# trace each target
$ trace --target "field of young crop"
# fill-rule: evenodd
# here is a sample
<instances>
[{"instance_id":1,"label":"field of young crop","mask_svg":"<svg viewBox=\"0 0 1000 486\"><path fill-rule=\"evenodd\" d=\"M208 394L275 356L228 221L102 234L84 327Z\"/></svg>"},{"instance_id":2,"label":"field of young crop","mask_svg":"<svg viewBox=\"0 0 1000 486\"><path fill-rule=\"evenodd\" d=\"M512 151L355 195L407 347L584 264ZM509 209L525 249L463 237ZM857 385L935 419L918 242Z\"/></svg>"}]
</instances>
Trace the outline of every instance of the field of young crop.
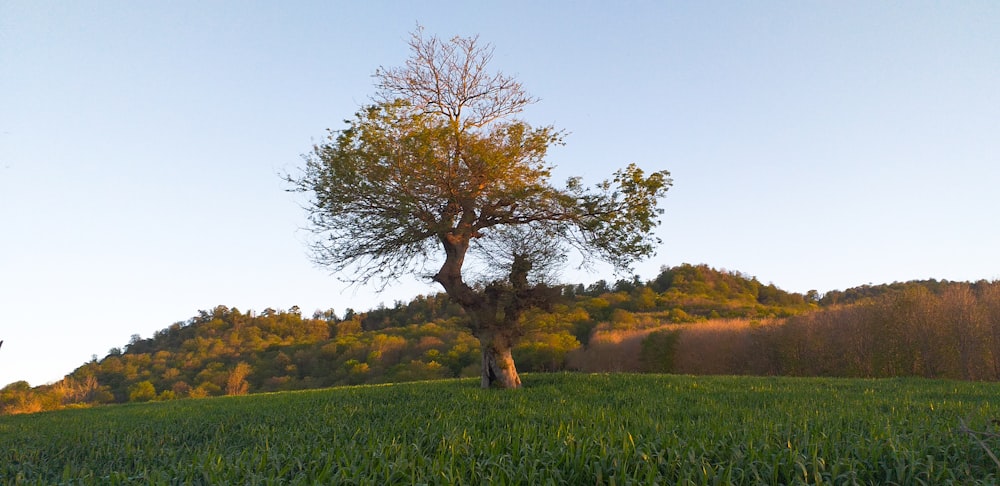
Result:
<instances>
[{"instance_id":1,"label":"field of young crop","mask_svg":"<svg viewBox=\"0 0 1000 486\"><path fill-rule=\"evenodd\" d=\"M1000 471L987 450L1000 451L1000 441L985 435L983 444L959 430L963 422L975 430L997 430L991 421L1000 419L1000 384L918 380L865 380L638 375L528 374L523 389L515 392L478 389L478 380L453 380L104 407L0 418L0 484L24 484L664 484L998 484Z\"/></svg>"}]
</instances>

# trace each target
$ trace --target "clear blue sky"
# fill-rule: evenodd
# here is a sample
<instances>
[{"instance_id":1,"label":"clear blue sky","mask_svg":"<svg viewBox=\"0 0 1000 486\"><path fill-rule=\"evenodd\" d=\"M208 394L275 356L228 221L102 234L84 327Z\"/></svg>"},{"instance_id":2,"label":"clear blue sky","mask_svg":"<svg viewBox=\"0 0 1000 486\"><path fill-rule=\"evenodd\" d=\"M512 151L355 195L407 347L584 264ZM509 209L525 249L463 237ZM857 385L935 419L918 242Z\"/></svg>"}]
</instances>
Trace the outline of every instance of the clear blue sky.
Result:
<instances>
[{"instance_id":1,"label":"clear blue sky","mask_svg":"<svg viewBox=\"0 0 1000 486\"><path fill-rule=\"evenodd\" d=\"M676 183L666 199L660 254L637 268L643 278L653 278L661 266L691 262L742 271L790 291L841 289L862 284L929 278L972 281L1000 277L1000 1L576 2L193 2L0 0L0 340L0 386L23 378L34 385L57 380L92 357L220 304L247 309L364 309L439 289L413 278L379 296L369 288L348 289L306 258L304 214L277 174L295 169L312 144L350 115L373 94L371 74L379 65L396 66L408 56L405 40L418 22L437 36L478 34L496 47L494 67L515 75L541 101L524 114L529 123L555 125L570 132L567 143L550 154L560 180L579 173L593 183L628 163L672 171ZM587 283L614 275L567 271L566 281Z\"/></svg>"}]
</instances>

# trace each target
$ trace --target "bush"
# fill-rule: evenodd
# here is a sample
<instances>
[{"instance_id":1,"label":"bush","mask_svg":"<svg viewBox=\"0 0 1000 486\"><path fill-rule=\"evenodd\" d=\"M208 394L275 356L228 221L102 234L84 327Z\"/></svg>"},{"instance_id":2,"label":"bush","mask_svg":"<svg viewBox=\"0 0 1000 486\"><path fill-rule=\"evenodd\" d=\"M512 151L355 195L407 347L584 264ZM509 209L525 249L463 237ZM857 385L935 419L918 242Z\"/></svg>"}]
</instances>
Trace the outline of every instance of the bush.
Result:
<instances>
[{"instance_id":1,"label":"bush","mask_svg":"<svg viewBox=\"0 0 1000 486\"><path fill-rule=\"evenodd\" d=\"M639 357L641 369L645 372L664 373L668 373L672 372L674 359L680 330L660 330L649 333L641 343L640 355Z\"/></svg>"},{"instance_id":2,"label":"bush","mask_svg":"<svg viewBox=\"0 0 1000 486\"><path fill-rule=\"evenodd\" d=\"M129 387L129 401L134 402L147 402L156 398L157 394L154 386L149 380L145 381L139 382Z\"/></svg>"}]
</instances>

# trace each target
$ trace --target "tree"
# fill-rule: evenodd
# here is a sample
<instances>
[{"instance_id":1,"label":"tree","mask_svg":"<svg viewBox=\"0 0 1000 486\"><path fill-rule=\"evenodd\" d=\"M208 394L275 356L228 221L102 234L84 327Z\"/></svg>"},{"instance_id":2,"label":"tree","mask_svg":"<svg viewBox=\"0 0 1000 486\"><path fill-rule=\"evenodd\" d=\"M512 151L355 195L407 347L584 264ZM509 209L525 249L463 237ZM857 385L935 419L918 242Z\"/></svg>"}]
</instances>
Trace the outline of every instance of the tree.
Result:
<instances>
[{"instance_id":1,"label":"tree","mask_svg":"<svg viewBox=\"0 0 1000 486\"><path fill-rule=\"evenodd\" d=\"M250 374L253 368L248 363L241 361L230 372L227 378L226 387L226 395L246 395L249 389L249 385L246 379Z\"/></svg>"},{"instance_id":2,"label":"tree","mask_svg":"<svg viewBox=\"0 0 1000 486\"><path fill-rule=\"evenodd\" d=\"M128 391L129 393L129 401L136 402L146 402L156 398L156 393L155 386L150 381L146 380L137 383L129 387Z\"/></svg>"},{"instance_id":3,"label":"tree","mask_svg":"<svg viewBox=\"0 0 1000 486\"><path fill-rule=\"evenodd\" d=\"M305 157L305 167L298 176L286 176L294 190L312 195L306 207L314 235L312 258L350 284L378 283L383 287L405 275L420 273L441 285L450 298L466 311L470 329L482 345L482 386L519 387L520 383L510 350L524 334L520 317L529 307L544 307L560 293L548 284L568 251L576 250L588 265L595 260L609 262L626 275L634 261L652 255L659 240L652 234L662 210L656 206L672 183L667 170L647 174L634 164L616 172L612 178L587 189L580 177L572 177L562 189L550 184L552 166L544 160L549 146L562 143L562 133L550 126L536 128L515 117L534 100L514 78L488 69L494 50L474 37L426 38L419 27L410 39L411 56L402 67L376 69L377 96L339 131L333 131ZM466 260L481 262L479 276L472 278Z\"/></svg>"}]
</instances>

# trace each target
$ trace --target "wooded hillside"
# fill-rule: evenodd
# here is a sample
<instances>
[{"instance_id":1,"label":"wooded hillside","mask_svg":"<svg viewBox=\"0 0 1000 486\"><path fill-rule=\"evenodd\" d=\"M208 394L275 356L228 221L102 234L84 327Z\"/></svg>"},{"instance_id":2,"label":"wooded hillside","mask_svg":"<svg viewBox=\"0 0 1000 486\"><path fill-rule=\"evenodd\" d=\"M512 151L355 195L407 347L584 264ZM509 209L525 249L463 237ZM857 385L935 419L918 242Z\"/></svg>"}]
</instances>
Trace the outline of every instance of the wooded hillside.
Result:
<instances>
[{"instance_id":1,"label":"wooded hillside","mask_svg":"<svg viewBox=\"0 0 1000 486\"><path fill-rule=\"evenodd\" d=\"M519 369L530 372L563 370L672 372L677 373L846 376L891 376L910 375L982 380L1000 380L1000 282L954 283L934 280L861 287L819 295L790 293L746 275L704 266L683 265L665 269L648 283L636 279L562 286L560 302L548 312L535 312L525 317L531 334L513 351ZM462 326L463 312L442 293L361 313L347 308L341 317L331 309L306 316L297 308L251 312L220 306L163 329L150 338L133 337L127 345L79 367L58 383L33 388L23 381L0 389L0 409L4 413L23 413L77 405L203 397L358 384L420 380L478 375L480 354L478 341Z\"/></svg>"}]
</instances>

